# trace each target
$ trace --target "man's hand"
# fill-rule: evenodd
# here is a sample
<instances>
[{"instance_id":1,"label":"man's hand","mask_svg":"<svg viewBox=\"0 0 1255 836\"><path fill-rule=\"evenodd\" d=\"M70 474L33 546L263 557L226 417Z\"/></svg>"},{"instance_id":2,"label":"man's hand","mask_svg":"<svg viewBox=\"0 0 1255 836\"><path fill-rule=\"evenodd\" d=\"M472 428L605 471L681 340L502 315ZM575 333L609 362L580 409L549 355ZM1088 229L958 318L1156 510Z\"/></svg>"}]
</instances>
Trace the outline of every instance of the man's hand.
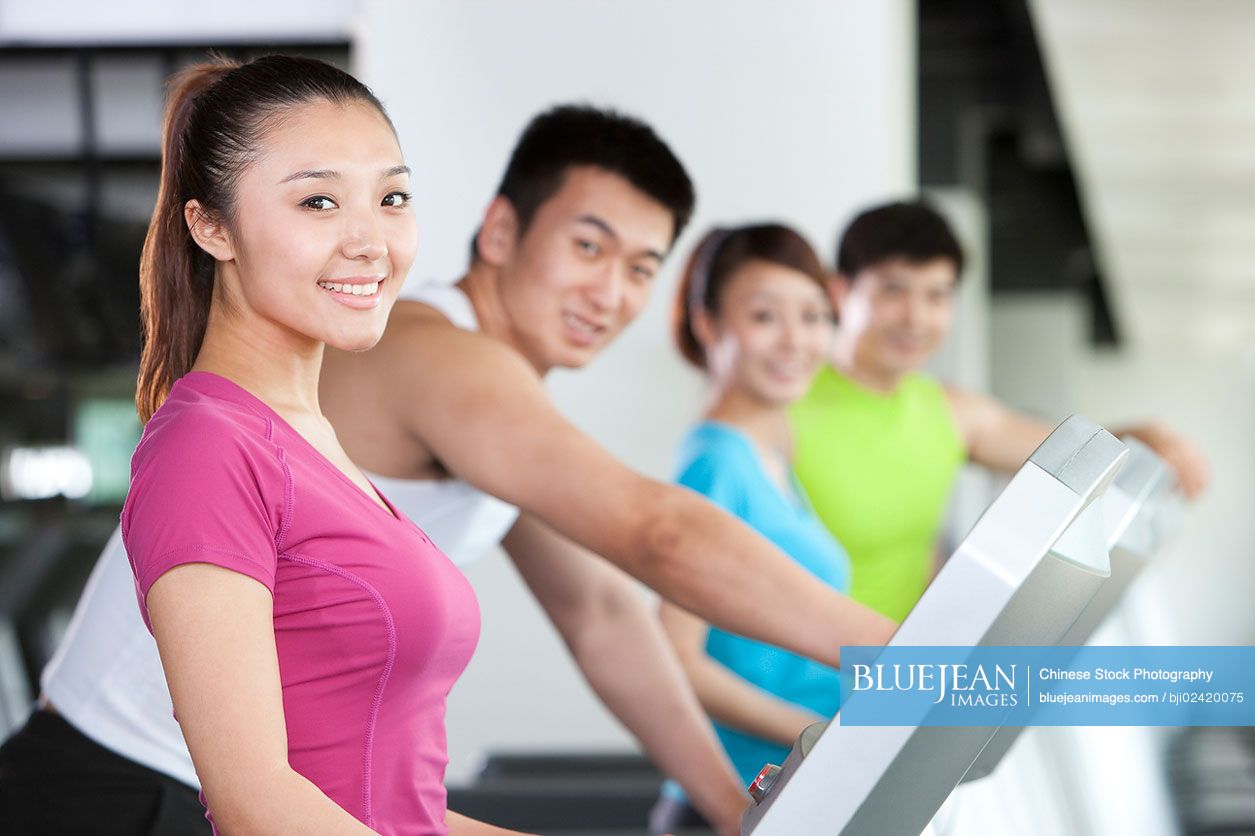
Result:
<instances>
[{"instance_id":1,"label":"man's hand","mask_svg":"<svg viewBox=\"0 0 1255 836\"><path fill-rule=\"evenodd\" d=\"M1123 433L1137 439L1145 444L1173 470L1186 497L1195 500L1206 488L1210 478L1207 461L1194 443L1158 422L1151 422L1129 428Z\"/></svg>"}]
</instances>

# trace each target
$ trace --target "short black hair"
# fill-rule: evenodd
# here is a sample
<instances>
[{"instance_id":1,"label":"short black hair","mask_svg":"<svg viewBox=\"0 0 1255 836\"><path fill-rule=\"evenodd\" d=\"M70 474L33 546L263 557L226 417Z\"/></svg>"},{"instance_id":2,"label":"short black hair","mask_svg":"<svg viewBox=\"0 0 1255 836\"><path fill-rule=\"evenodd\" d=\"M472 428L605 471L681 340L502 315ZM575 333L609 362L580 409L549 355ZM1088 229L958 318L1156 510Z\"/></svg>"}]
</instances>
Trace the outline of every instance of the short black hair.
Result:
<instances>
[{"instance_id":1,"label":"short black hair","mask_svg":"<svg viewBox=\"0 0 1255 836\"><path fill-rule=\"evenodd\" d=\"M518 217L520 234L526 231L539 207L560 189L567 169L577 166L592 166L616 174L669 210L673 219L673 243L691 219L696 199L694 187L684 167L670 149L646 123L613 110L585 104L564 104L550 109L534 117L525 129L514 149L497 192L510 201Z\"/></svg>"},{"instance_id":2,"label":"short black hair","mask_svg":"<svg viewBox=\"0 0 1255 836\"><path fill-rule=\"evenodd\" d=\"M846 228L838 241L836 271L851 279L868 267L874 267L890 260L901 259L913 264L923 264L942 257L953 263L957 274L961 274L964 266L964 256L961 246L945 218L924 200L883 204L860 212Z\"/></svg>"}]
</instances>

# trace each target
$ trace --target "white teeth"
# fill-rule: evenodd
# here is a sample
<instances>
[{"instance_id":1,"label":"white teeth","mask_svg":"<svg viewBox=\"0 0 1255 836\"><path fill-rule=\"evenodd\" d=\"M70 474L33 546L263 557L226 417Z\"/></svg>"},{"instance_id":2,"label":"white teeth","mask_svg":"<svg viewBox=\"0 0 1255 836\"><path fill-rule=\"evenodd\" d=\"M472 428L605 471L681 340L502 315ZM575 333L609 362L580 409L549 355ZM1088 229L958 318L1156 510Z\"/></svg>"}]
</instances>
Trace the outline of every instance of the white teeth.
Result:
<instances>
[{"instance_id":1,"label":"white teeth","mask_svg":"<svg viewBox=\"0 0 1255 836\"><path fill-rule=\"evenodd\" d=\"M334 292L357 296L373 296L378 290L380 283L377 281L365 284L358 284L338 283L326 281L321 281L317 284L323 288Z\"/></svg>"}]
</instances>

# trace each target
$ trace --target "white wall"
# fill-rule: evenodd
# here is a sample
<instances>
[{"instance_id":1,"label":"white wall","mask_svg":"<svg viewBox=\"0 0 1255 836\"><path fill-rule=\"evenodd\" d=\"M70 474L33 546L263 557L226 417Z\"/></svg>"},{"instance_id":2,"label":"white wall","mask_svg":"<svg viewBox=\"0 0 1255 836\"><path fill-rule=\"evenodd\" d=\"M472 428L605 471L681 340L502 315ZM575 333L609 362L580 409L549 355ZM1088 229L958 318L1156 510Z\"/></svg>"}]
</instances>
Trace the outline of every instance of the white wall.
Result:
<instances>
[{"instance_id":1,"label":"white wall","mask_svg":"<svg viewBox=\"0 0 1255 836\"><path fill-rule=\"evenodd\" d=\"M862 203L914 190L913 8L909 2L692 2L591 0L423 2L381 1L364 4L355 49L356 71L388 105L412 168L421 232L420 254L410 280L452 280L464 269L468 240L497 184L514 141L529 117L551 104L578 99L612 105L652 123L688 167L700 191L697 217L677 247L682 251L710 223L781 217L799 226L829 258L838 226ZM474 662L454 693L449 710L450 780L463 780L483 750L590 749L630 746L628 738L590 697L506 561L497 555L469 569L484 611L484 634ZM666 477L674 444L697 410L701 392L696 377L682 368L668 340L666 322L678 258L671 258L648 309L605 355L578 374L556 373L550 383L556 402L581 427L631 464L655 476Z\"/></svg>"},{"instance_id":2,"label":"white wall","mask_svg":"<svg viewBox=\"0 0 1255 836\"><path fill-rule=\"evenodd\" d=\"M1255 613L1249 606L1250 591L1255 588L1255 564L1250 557L1255 525L1249 506L1255 491L1255 439L1250 416L1255 413L1255 365L1236 355L1222 356L1172 347L1148 345L1117 351L1096 351L1085 344L1085 308L1079 298L1019 296L996 297L992 307L993 392L1010 403L1055 421L1075 411L1113 428L1156 418L1194 440L1210 463L1212 482L1208 492L1182 516L1180 533L1139 583L1144 616L1159 623L1141 624L1150 643L1208 644L1247 643L1255 639Z\"/></svg>"},{"instance_id":3,"label":"white wall","mask_svg":"<svg viewBox=\"0 0 1255 836\"><path fill-rule=\"evenodd\" d=\"M1255 488L1255 431L1251 425L1255 409L1255 369L1236 356L1220 357L1150 347L1127 355L1098 355L1089 359L1078 378L1078 407L1095 416L1122 423L1155 416L1188 433L1210 461L1212 481L1207 493L1183 513L1179 534L1142 580L1137 627L1156 644L1250 644L1255 642L1255 611L1250 604L1255 585L1255 567L1251 545L1255 540L1255 516L1251 512Z\"/></svg>"}]
</instances>

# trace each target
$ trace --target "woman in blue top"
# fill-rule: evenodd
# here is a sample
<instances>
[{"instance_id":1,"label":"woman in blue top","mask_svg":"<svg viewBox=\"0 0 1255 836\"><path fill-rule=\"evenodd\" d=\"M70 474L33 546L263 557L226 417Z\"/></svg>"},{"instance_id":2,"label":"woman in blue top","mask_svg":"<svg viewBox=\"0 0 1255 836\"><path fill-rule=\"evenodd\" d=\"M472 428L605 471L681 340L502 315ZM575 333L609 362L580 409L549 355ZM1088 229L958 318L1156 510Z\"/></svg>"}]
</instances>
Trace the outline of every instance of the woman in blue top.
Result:
<instances>
[{"instance_id":1,"label":"woman in blue top","mask_svg":"<svg viewBox=\"0 0 1255 836\"><path fill-rule=\"evenodd\" d=\"M704 418L681 443L676 481L702 494L752 526L820 579L843 593L850 584L849 558L814 514L792 472L787 406L804 394L823 359L830 338L832 315L825 291L825 271L811 245L794 230L774 223L711 231L688 260L676 304L676 339L684 357L707 374L711 392ZM839 706L840 688L837 671L788 652L714 628L693 615L663 601L660 616L695 689L735 767L748 785L767 762L780 763L803 727L833 715ZM700 823L678 787L669 781L650 821L653 833Z\"/></svg>"}]
</instances>

